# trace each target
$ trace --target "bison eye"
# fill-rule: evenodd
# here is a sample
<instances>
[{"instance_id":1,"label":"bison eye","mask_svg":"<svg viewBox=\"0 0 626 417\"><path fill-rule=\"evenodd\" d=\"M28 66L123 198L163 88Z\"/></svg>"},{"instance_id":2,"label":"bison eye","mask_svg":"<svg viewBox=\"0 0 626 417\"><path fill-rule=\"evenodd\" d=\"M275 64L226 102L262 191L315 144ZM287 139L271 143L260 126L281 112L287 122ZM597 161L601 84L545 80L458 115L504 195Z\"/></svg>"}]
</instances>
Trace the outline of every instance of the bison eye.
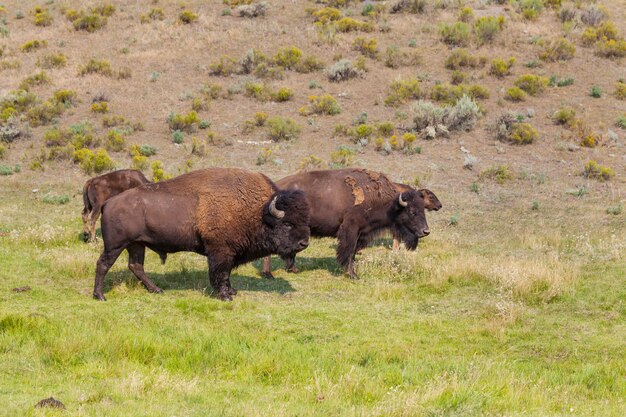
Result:
<instances>
[{"instance_id":1,"label":"bison eye","mask_svg":"<svg viewBox=\"0 0 626 417\"><path fill-rule=\"evenodd\" d=\"M293 225L289 223L285 223L284 225L287 230L288 230L292 229Z\"/></svg>"}]
</instances>

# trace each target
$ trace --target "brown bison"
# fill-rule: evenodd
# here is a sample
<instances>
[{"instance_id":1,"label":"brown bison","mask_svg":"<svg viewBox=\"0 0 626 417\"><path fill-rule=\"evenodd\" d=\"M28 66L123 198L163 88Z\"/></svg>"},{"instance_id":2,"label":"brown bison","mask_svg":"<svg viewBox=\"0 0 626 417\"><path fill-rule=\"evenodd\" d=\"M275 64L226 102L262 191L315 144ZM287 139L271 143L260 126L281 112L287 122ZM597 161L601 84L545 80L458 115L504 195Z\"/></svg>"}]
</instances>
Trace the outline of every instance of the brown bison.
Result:
<instances>
[{"instance_id":1,"label":"brown bison","mask_svg":"<svg viewBox=\"0 0 626 417\"><path fill-rule=\"evenodd\" d=\"M83 197L84 207L82 213L82 218L84 226L83 238L85 242L90 241L92 242L96 240L96 224L101 212L104 202L110 198L127 190L150 182L140 171L128 169L112 172L87 180L83 188Z\"/></svg>"},{"instance_id":2,"label":"brown bison","mask_svg":"<svg viewBox=\"0 0 626 417\"><path fill-rule=\"evenodd\" d=\"M229 301L236 292L230 285L230 271L236 266L276 252L283 257L294 254L308 246L309 234L309 207L303 192L295 190L281 190L265 175L232 168L213 168L195 171L164 182L146 184L126 191L108 200L102 208L102 235L105 247L98 260L93 294L96 299L105 300L102 290L105 275L125 248L129 254L129 268L150 292L163 292L145 274L143 266L146 246L158 253L189 251L204 255L208 260L210 284L218 298Z\"/></svg>"},{"instance_id":3,"label":"brown bison","mask_svg":"<svg viewBox=\"0 0 626 417\"><path fill-rule=\"evenodd\" d=\"M428 235L429 231L424 212L425 208L438 210L442 205L430 190L415 190L408 186L391 182L384 174L364 169L344 169L340 170L311 171L297 174L279 180L276 184L283 189L301 190L305 192L311 208L310 221L311 235L318 237L338 237L337 260L352 278L356 278L354 267L354 259L357 252L366 247L373 238L386 229L391 229L392 234L403 241L408 249L416 249L419 239ZM283 258L286 263L286 269L291 272L297 272L295 265L295 253ZM264 260L263 277L272 278L269 257Z\"/></svg>"}]
</instances>

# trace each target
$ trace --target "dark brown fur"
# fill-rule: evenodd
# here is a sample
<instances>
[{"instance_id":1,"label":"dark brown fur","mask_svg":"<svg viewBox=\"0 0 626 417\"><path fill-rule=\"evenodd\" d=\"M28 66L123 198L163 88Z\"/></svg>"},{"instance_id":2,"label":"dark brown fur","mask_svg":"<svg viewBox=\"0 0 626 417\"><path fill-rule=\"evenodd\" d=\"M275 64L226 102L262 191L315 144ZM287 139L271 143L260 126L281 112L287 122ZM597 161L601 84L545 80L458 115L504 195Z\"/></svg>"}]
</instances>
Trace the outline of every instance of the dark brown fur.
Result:
<instances>
[{"instance_id":1,"label":"dark brown fur","mask_svg":"<svg viewBox=\"0 0 626 417\"><path fill-rule=\"evenodd\" d=\"M218 297L229 301L236 292L230 285L229 276L233 267L275 252L283 256L300 251L308 246L309 230L309 207L303 192L279 190L274 183L264 175L231 168L214 168L195 171L164 182L146 184L132 189L110 199L105 203L102 212L102 234L104 242L104 250L98 261L94 288L94 297L104 301L102 288L105 275L123 250L129 251L129 268L150 292L163 292L146 276L143 267L146 246L159 253L171 253L181 251L190 251L206 256L209 264L209 280ZM272 214L270 207L276 197L275 208L284 211L284 217L279 218Z\"/></svg>"},{"instance_id":2,"label":"dark brown fur","mask_svg":"<svg viewBox=\"0 0 626 417\"><path fill-rule=\"evenodd\" d=\"M424 197L428 190L399 189L400 185L392 182L382 173L361 169L345 169L341 170L314 171L301 173L284 178L277 182L278 186L285 189L298 189L306 193L311 209L310 224L312 237L338 237L337 260L352 278L356 277L354 269L354 258L356 253L367 246L372 239L384 230L391 229L393 235L403 240L408 249L415 249L419 239L429 233L424 212L426 201ZM295 255L284 257L287 270L295 272ZM265 259L263 275L271 278L269 258ZM400 194L407 203L407 207L400 206L399 199Z\"/></svg>"},{"instance_id":3,"label":"dark brown fur","mask_svg":"<svg viewBox=\"0 0 626 417\"><path fill-rule=\"evenodd\" d=\"M83 197L84 207L82 213L82 217L84 225L83 237L85 242L90 241L92 242L96 240L96 223L101 213L101 209L106 200L127 190L151 182L138 170L125 169L112 172L87 180L83 188Z\"/></svg>"}]
</instances>

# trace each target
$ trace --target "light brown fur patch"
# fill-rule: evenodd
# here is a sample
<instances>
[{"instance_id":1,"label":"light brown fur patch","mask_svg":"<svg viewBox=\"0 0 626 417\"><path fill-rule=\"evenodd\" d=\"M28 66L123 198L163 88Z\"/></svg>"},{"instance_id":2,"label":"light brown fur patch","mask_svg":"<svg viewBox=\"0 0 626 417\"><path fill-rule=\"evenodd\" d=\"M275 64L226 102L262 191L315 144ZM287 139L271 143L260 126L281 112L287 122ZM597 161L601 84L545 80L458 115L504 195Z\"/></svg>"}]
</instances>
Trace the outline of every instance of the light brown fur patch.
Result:
<instances>
[{"instance_id":1,"label":"light brown fur patch","mask_svg":"<svg viewBox=\"0 0 626 417\"><path fill-rule=\"evenodd\" d=\"M350 176L347 176L344 181L345 183L351 187L353 196L354 196L354 205L356 206L362 204L365 199L365 195L363 189L357 185L357 183L356 179Z\"/></svg>"}]
</instances>

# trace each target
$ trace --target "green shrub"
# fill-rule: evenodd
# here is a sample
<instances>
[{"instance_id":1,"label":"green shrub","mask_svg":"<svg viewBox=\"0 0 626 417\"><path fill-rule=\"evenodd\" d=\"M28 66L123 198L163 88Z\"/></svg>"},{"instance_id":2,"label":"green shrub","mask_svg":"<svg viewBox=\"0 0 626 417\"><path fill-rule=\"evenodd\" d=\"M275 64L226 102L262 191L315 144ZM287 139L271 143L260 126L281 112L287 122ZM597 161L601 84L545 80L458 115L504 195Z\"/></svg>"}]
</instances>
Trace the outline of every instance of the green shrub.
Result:
<instances>
[{"instance_id":1,"label":"green shrub","mask_svg":"<svg viewBox=\"0 0 626 417\"><path fill-rule=\"evenodd\" d=\"M125 139L121 132L115 129L113 129L108 132L107 137L105 144L105 148L110 151L119 152L125 149Z\"/></svg>"},{"instance_id":2,"label":"green shrub","mask_svg":"<svg viewBox=\"0 0 626 417\"><path fill-rule=\"evenodd\" d=\"M360 124L350 129L349 129L348 133L354 143L364 142L366 145L369 140L373 134L375 129L374 126L366 124Z\"/></svg>"},{"instance_id":3,"label":"green shrub","mask_svg":"<svg viewBox=\"0 0 626 417\"><path fill-rule=\"evenodd\" d=\"M268 130L268 138L274 142L295 140L300 132L301 128L297 125L293 119L280 117L274 117L268 118L266 122Z\"/></svg>"},{"instance_id":4,"label":"green shrub","mask_svg":"<svg viewBox=\"0 0 626 417\"><path fill-rule=\"evenodd\" d=\"M569 60L573 58L576 50L575 46L566 39L564 38L560 38L550 43L550 45L543 51L539 54L539 58L545 61L555 62L560 61Z\"/></svg>"},{"instance_id":5,"label":"green shrub","mask_svg":"<svg viewBox=\"0 0 626 417\"><path fill-rule=\"evenodd\" d=\"M586 163L584 168L583 175L588 178L593 178L603 182L609 180L616 175L612 168L600 165L594 160L591 160Z\"/></svg>"},{"instance_id":6,"label":"green shrub","mask_svg":"<svg viewBox=\"0 0 626 417\"><path fill-rule=\"evenodd\" d=\"M516 86L525 92L530 95L535 96L539 95L544 92L549 82L547 78L539 76L532 74L524 74L518 78L515 82L515 86Z\"/></svg>"},{"instance_id":7,"label":"green shrub","mask_svg":"<svg viewBox=\"0 0 626 417\"><path fill-rule=\"evenodd\" d=\"M108 102L104 101L98 101L100 102L96 102L92 103L91 108L92 112L97 113L104 113L108 112Z\"/></svg>"},{"instance_id":8,"label":"green shrub","mask_svg":"<svg viewBox=\"0 0 626 417\"><path fill-rule=\"evenodd\" d=\"M441 38L443 42L449 45L456 46L468 46L470 39L470 25L466 23L462 22L457 22L452 24L445 24L441 25L439 30Z\"/></svg>"},{"instance_id":9,"label":"green shrub","mask_svg":"<svg viewBox=\"0 0 626 417\"><path fill-rule=\"evenodd\" d=\"M602 94L602 89L598 86L592 86L590 90L590 96L596 98L600 98Z\"/></svg>"},{"instance_id":10,"label":"green shrub","mask_svg":"<svg viewBox=\"0 0 626 417\"><path fill-rule=\"evenodd\" d=\"M198 19L198 15L192 11L188 10L184 10L179 13L178 17L178 21L183 24L190 24L194 22Z\"/></svg>"},{"instance_id":11,"label":"green shrub","mask_svg":"<svg viewBox=\"0 0 626 417\"><path fill-rule=\"evenodd\" d=\"M282 86L279 90L274 93L272 93L272 100L278 102L283 102L288 101L292 99L294 94L292 89L287 88Z\"/></svg>"},{"instance_id":12,"label":"green shrub","mask_svg":"<svg viewBox=\"0 0 626 417\"><path fill-rule=\"evenodd\" d=\"M34 17L34 24L37 26L46 27L51 25L53 20L52 16L50 14L48 9L40 6L36 6L33 11Z\"/></svg>"},{"instance_id":13,"label":"green shrub","mask_svg":"<svg viewBox=\"0 0 626 417\"><path fill-rule=\"evenodd\" d=\"M22 90L28 91L31 87L35 86L39 86L49 84L51 81L45 71L40 71L40 72L32 75L24 79L20 84L19 88Z\"/></svg>"},{"instance_id":14,"label":"green shrub","mask_svg":"<svg viewBox=\"0 0 626 417\"><path fill-rule=\"evenodd\" d=\"M39 67L46 69L60 68L65 66L67 62L67 59L65 55L61 53L52 53L54 54L49 54L38 58L36 64Z\"/></svg>"},{"instance_id":15,"label":"green shrub","mask_svg":"<svg viewBox=\"0 0 626 417\"><path fill-rule=\"evenodd\" d=\"M384 102L386 106L395 107L405 103L412 99L420 99L423 95L420 86L420 81L416 78L411 78L406 80L398 80L392 81L389 88L389 92Z\"/></svg>"},{"instance_id":16,"label":"green shrub","mask_svg":"<svg viewBox=\"0 0 626 417\"><path fill-rule=\"evenodd\" d=\"M492 59L489 73L498 77L503 77L510 74L510 70L513 65L516 61L515 58L510 58L506 61L501 59Z\"/></svg>"},{"instance_id":17,"label":"green shrub","mask_svg":"<svg viewBox=\"0 0 626 417\"><path fill-rule=\"evenodd\" d=\"M526 92L518 87L512 87L508 89L507 89L505 94L505 98L508 100L516 102L519 101L524 101L526 98Z\"/></svg>"},{"instance_id":18,"label":"green shrub","mask_svg":"<svg viewBox=\"0 0 626 417\"><path fill-rule=\"evenodd\" d=\"M47 47L48 43L46 40L39 40L35 39L35 40L28 41L21 45L20 50L25 53L35 51Z\"/></svg>"},{"instance_id":19,"label":"green shrub","mask_svg":"<svg viewBox=\"0 0 626 417\"><path fill-rule=\"evenodd\" d=\"M348 166L353 165L356 152L355 150L347 146L343 145L339 145L338 148L330 153L330 167L334 169L339 168L343 168Z\"/></svg>"},{"instance_id":20,"label":"green shrub","mask_svg":"<svg viewBox=\"0 0 626 417\"><path fill-rule=\"evenodd\" d=\"M172 133L172 139L173 143L178 144L182 144L184 141L184 133L180 130L174 130Z\"/></svg>"},{"instance_id":21,"label":"green shrub","mask_svg":"<svg viewBox=\"0 0 626 417\"><path fill-rule=\"evenodd\" d=\"M365 32L372 32L374 29L374 24L367 22L362 22L349 17L345 17L340 19L335 22L336 30L343 33L348 32L360 31Z\"/></svg>"},{"instance_id":22,"label":"green shrub","mask_svg":"<svg viewBox=\"0 0 626 417\"><path fill-rule=\"evenodd\" d=\"M382 122L377 125L377 134L384 137L391 136L395 130L395 127L393 123L389 122Z\"/></svg>"},{"instance_id":23,"label":"green shrub","mask_svg":"<svg viewBox=\"0 0 626 417\"><path fill-rule=\"evenodd\" d=\"M99 60L91 58L85 65L79 67L78 75L83 76L89 74L98 74L109 77L113 76L113 72L112 68L110 64L107 60Z\"/></svg>"},{"instance_id":24,"label":"green shrub","mask_svg":"<svg viewBox=\"0 0 626 417\"><path fill-rule=\"evenodd\" d=\"M552 117L553 121L557 124L571 126L575 120L576 112L573 108L569 107L563 107L555 112Z\"/></svg>"},{"instance_id":25,"label":"green shrub","mask_svg":"<svg viewBox=\"0 0 626 417\"><path fill-rule=\"evenodd\" d=\"M293 45L288 47L280 48L277 53L273 56L271 60L274 65L281 67L285 69L295 69L300 62L302 57L302 51Z\"/></svg>"},{"instance_id":26,"label":"green shrub","mask_svg":"<svg viewBox=\"0 0 626 417\"><path fill-rule=\"evenodd\" d=\"M325 95L317 96L313 95L309 97L309 106L302 109L303 111L300 113L309 114L335 115L341 113L341 108L334 97L329 94L323 94Z\"/></svg>"},{"instance_id":27,"label":"green shrub","mask_svg":"<svg viewBox=\"0 0 626 417\"><path fill-rule=\"evenodd\" d=\"M4 145L0 144L0 159L4 159L4 158L6 155L7 148Z\"/></svg>"},{"instance_id":28,"label":"green shrub","mask_svg":"<svg viewBox=\"0 0 626 417\"><path fill-rule=\"evenodd\" d=\"M86 148L76 149L74 153L74 162L79 164L82 170L87 174L97 173L97 174L114 169L115 165L105 149L101 148L98 149L94 152Z\"/></svg>"},{"instance_id":29,"label":"green shrub","mask_svg":"<svg viewBox=\"0 0 626 417\"><path fill-rule=\"evenodd\" d=\"M0 175L3 176L7 176L15 174L13 173L17 173L21 172L21 166L19 165L12 166L8 165L0 164Z\"/></svg>"},{"instance_id":30,"label":"green shrub","mask_svg":"<svg viewBox=\"0 0 626 417\"><path fill-rule=\"evenodd\" d=\"M595 51L596 55L603 57L610 58L623 58L626 54L626 41L621 39L619 40L606 40L602 39L596 43L595 47Z\"/></svg>"},{"instance_id":31,"label":"green shrub","mask_svg":"<svg viewBox=\"0 0 626 417\"><path fill-rule=\"evenodd\" d=\"M158 182L172 178L171 174L167 173L164 171L162 162L158 160L152 162L151 166L152 172L152 181L154 182Z\"/></svg>"},{"instance_id":32,"label":"green shrub","mask_svg":"<svg viewBox=\"0 0 626 417\"><path fill-rule=\"evenodd\" d=\"M185 115L183 114L178 114L173 112L168 116L167 121L169 127L171 131L179 130L184 131L189 133L194 131L196 126L200 121L196 112L192 110Z\"/></svg>"},{"instance_id":33,"label":"green shrub","mask_svg":"<svg viewBox=\"0 0 626 417\"><path fill-rule=\"evenodd\" d=\"M222 56L218 62L213 63L209 65L209 72L211 75L224 76L229 76L236 71L237 67L237 62L232 58L228 56Z\"/></svg>"},{"instance_id":34,"label":"green shrub","mask_svg":"<svg viewBox=\"0 0 626 417\"><path fill-rule=\"evenodd\" d=\"M466 6L461 9L459 13L458 20L462 22L468 23L472 21L474 18L474 13L472 8L468 6Z\"/></svg>"},{"instance_id":35,"label":"green shrub","mask_svg":"<svg viewBox=\"0 0 626 417\"><path fill-rule=\"evenodd\" d=\"M330 22L336 21L341 19L342 17L341 11L335 8L331 7L326 7L313 11L312 15L314 18L314 22L318 22L321 24L326 24Z\"/></svg>"},{"instance_id":36,"label":"green shrub","mask_svg":"<svg viewBox=\"0 0 626 417\"><path fill-rule=\"evenodd\" d=\"M463 96L453 106L438 106L428 101L418 101L412 106L411 111L413 118L413 124L412 129L418 132L424 132L427 138L432 139L439 135L445 136L451 131L463 130L468 131L472 129L481 114L481 110L475 101L471 97Z\"/></svg>"},{"instance_id":37,"label":"green shrub","mask_svg":"<svg viewBox=\"0 0 626 417\"><path fill-rule=\"evenodd\" d=\"M528 123L519 122L513 124L509 136L509 140L511 143L520 145L533 143L537 139L538 135L537 131Z\"/></svg>"},{"instance_id":38,"label":"green shrub","mask_svg":"<svg viewBox=\"0 0 626 417\"><path fill-rule=\"evenodd\" d=\"M352 48L357 51L358 51L364 55L375 59L378 55L378 49L377 42L376 38L367 39L364 37L358 37L353 41Z\"/></svg>"},{"instance_id":39,"label":"green shrub","mask_svg":"<svg viewBox=\"0 0 626 417\"><path fill-rule=\"evenodd\" d=\"M619 100L626 100L626 82L623 80L619 80L615 85L614 96Z\"/></svg>"},{"instance_id":40,"label":"green shrub","mask_svg":"<svg viewBox=\"0 0 626 417\"><path fill-rule=\"evenodd\" d=\"M474 32L478 39L480 44L490 43L500 31L504 28L505 22L505 18L502 16L495 17L493 16L485 16L477 19L474 24Z\"/></svg>"},{"instance_id":41,"label":"green shrub","mask_svg":"<svg viewBox=\"0 0 626 417\"><path fill-rule=\"evenodd\" d=\"M463 68L478 68L484 66L486 62L486 58L482 57L478 58L471 55L466 49L462 48L458 48L453 51L448 57L445 62L445 67L449 69L456 70Z\"/></svg>"},{"instance_id":42,"label":"green shrub","mask_svg":"<svg viewBox=\"0 0 626 417\"><path fill-rule=\"evenodd\" d=\"M461 84L457 85L443 84L436 84L433 89L430 96L432 100L443 102L450 104L454 104L457 100L466 95L474 99L485 99L489 97L489 92L485 87L478 85L471 85Z\"/></svg>"},{"instance_id":43,"label":"green shrub","mask_svg":"<svg viewBox=\"0 0 626 417\"><path fill-rule=\"evenodd\" d=\"M610 21L606 21L596 27L587 27L581 36L582 43L588 46L602 40L608 41L611 40L616 40L620 39L617 29L614 22Z\"/></svg>"},{"instance_id":44,"label":"green shrub","mask_svg":"<svg viewBox=\"0 0 626 417\"><path fill-rule=\"evenodd\" d=\"M617 127L621 128L622 129L626 129L626 113L624 114L619 116L615 123Z\"/></svg>"},{"instance_id":45,"label":"green shrub","mask_svg":"<svg viewBox=\"0 0 626 417\"><path fill-rule=\"evenodd\" d=\"M479 178L483 179L484 178L496 180L495 181L500 184L504 184L507 181L513 178L513 174L510 172L510 168L506 165L500 165L498 166L491 167L485 170L480 173Z\"/></svg>"},{"instance_id":46,"label":"green shrub","mask_svg":"<svg viewBox=\"0 0 626 417\"><path fill-rule=\"evenodd\" d=\"M34 106L29 109L26 115L28 121L31 126L34 127L46 125L52 123L57 117L61 115L64 109L64 106L58 103L50 101L44 101L44 102Z\"/></svg>"},{"instance_id":47,"label":"green shrub","mask_svg":"<svg viewBox=\"0 0 626 417\"><path fill-rule=\"evenodd\" d=\"M531 20L536 20L542 11L544 7L542 0L521 0L519 3L519 7L522 14L526 19Z\"/></svg>"},{"instance_id":48,"label":"green shrub","mask_svg":"<svg viewBox=\"0 0 626 417\"><path fill-rule=\"evenodd\" d=\"M326 75L329 81L334 82L338 82L343 81L360 76L363 73L355 68L350 60L344 59L337 62L330 67L325 70Z\"/></svg>"},{"instance_id":49,"label":"green shrub","mask_svg":"<svg viewBox=\"0 0 626 417\"><path fill-rule=\"evenodd\" d=\"M106 17L96 13L85 13L81 11L76 15L74 14L66 15L70 21L72 21L73 26L76 31L83 30L92 33L102 28L106 25L107 21Z\"/></svg>"},{"instance_id":50,"label":"green shrub","mask_svg":"<svg viewBox=\"0 0 626 417\"><path fill-rule=\"evenodd\" d=\"M468 75L462 71L454 70L451 75L451 83L454 85L458 85L463 83L469 79Z\"/></svg>"}]
</instances>

